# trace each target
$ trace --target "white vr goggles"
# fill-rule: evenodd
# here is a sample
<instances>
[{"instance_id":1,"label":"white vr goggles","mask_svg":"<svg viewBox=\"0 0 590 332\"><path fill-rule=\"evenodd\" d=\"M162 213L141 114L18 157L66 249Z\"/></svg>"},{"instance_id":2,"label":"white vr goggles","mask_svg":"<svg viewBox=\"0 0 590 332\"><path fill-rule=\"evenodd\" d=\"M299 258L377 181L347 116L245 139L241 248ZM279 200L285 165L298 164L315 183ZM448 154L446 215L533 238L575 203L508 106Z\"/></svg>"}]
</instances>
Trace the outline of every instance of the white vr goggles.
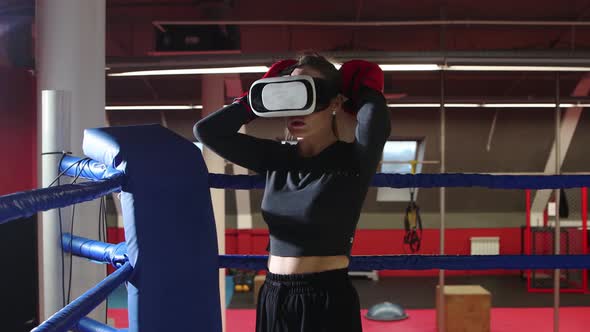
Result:
<instances>
[{"instance_id":1,"label":"white vr goggles","mask_svg":"<svg viewBox=\"0 0 590 332\"><path fill-rule=\"evenodd\" d=\"M252 85L249 92L249 103L254 113L260 117L278 117L301 116L307 115L326 108L330 104L331 99L338 95L339 89L326 80L305 75L299 75L297 76L290 76L266 78L255 81Z\"/></svg>"}]
</instances>

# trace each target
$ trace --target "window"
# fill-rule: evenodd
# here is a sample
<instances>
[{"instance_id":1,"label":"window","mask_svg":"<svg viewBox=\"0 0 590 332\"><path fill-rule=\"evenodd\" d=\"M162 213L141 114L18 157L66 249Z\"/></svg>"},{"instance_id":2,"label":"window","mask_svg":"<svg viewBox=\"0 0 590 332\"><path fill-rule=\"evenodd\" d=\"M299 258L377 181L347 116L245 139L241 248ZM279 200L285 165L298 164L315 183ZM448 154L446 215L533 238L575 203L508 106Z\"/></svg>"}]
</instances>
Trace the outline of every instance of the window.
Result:
<instances>
[{"instance_id":1,"label":"window","mask_svg":"<svg viewBox=\"0 0 590 332\"><path fill-rule=\"evenodd\" d=\"M412 174L412 165L409 163L404 163L414 160L422 160L423 153L420 153L421 143L417 140L400 140L398 141L387 141L384 147L383 157L380 169L378 170L382 173L389 173ZM409 190L405 188L400 189L390 188L378 188L377 197L377 201L382 201L405 202L410 200ZM419 163L416 168L416 172L421 171L421 166ZM417 190L414 197L417 198Z\"/></svg>"},{"instance_id":2,"label":"window","mask_svg":"<svg viewBox=\"0 0 590 332\"><path fill-rule=\"evenodd\" d=\"M418 141L387 141L384 147L381 168L381 173L411 173L411 164L390 163L393 162L399 162L416 160L417 156L417 151Z\"/></svg>"}]
</instances>

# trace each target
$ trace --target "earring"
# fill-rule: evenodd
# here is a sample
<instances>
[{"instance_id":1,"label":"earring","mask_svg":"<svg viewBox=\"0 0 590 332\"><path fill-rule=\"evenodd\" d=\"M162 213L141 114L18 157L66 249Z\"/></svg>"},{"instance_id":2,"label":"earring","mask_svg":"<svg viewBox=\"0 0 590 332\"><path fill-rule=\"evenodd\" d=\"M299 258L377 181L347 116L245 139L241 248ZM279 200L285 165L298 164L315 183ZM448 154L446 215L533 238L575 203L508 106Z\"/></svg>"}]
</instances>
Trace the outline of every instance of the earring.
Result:
<instances>
[{"instance_id":1,"label":"earring","mask_svg":"<svg viewBox=\"0 0 590 332\"><path fill-rule=\"evenodd\" d=\"M338 130L337 125L336 112L334 109L332 112L332 119L331 123L332 127L332 131L337 140L338 138L339 140Z\"/></svg>"},{"instance_id":2,"label":"earring","mask_svg":"<svg viewBox=\"0 0 590 332\"><path fill-rule=\"evenodd\" d=\"M288 142L292 140L292 136L287 127L285 127L284 132L284 139L287 143Z\"/></svg>"}]
</instances>

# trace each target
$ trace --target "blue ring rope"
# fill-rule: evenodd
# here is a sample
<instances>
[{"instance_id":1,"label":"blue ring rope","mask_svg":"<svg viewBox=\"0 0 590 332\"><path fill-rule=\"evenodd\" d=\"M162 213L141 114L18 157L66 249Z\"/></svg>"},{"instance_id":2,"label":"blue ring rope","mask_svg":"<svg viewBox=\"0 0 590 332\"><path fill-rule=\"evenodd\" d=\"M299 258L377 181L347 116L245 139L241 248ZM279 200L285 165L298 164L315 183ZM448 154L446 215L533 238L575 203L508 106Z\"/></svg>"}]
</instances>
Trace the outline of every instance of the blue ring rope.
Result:
<instances>
[{"instance_id":1,"label":"blue ring rope","mask_svg":"<svg viewBox=\"0 0 590 332\"><path fill-rule=\"evenodd\" d=\"M88 318L89 317L84 317L78 322L74 328L74 331L79 332L118 332L123 330L116 329L92 319Z\"/></svg>"},{"instance_id":2,"label":"blue ring rope","mask_svg":"<svg viewBox=\"0 0 590 332\"><path fill-rule=\"evenodd\" d=\"M549 189L590 187L590 176L584 175L501 175L452 173L438 174L396 174L378 173L372 178L371 187L404 188L479 187L494 189ZM230 175L209 173L209 179L210 187L220 189L263 189L265 185L265 177L258 175Z\"/></svg>"},{"instance_id":3,"label":"blue ring rope","mask_svg":"<svg viewBox=\"0 0 590 332\"><path fill-rule=\"evenodd\" d=\"M475 256L459 255L393 255L389 256L352 256L349 268L352 271L391 270L487 270L498 269L515 270L538 269L590 269L590 255L479 255ZM235 268L253 270L265 270L268 256L262 255L223 255L218 258L220 259L220 268Z\"/></svg>"},{"instance_id":4,"label":"blue ring rope","mask_svg":"<svg viewBox=\"0 0 590 332\"><path fill-rule=\"evenodd\" d=\"M81 171L75 167L67 168L81 159L73 157L66 156L60 167L67 175L74 176L79 174L84 178L96 181L104 178L104 181L93 184L86 183L33 190L4 196L0 196L0 224L12 220L29 216L41 211L62 207L94 199L119 190L123 183L124 177L122 173L94 161L84 162L85 168ZM470 187L483 187L493 189L546 189L590 187L590 176L584 175L545 175L541 176L521 175L458 174L387 174L379 173L374 176L371 185L377 187L404 188ZM265 177L258 176L215 174L211 173L209 177L210 188L239 189L263 189L265 184Z\"/></svg>"},{"instance_id":5,"label":"blue ring rope","mask_svg":"<svg viewBox=\"0 0 590 332\"><path fill-rule=\"evenodd\" d=\"M404 188L427 188L450 187L481 187L493 189L548 189L590 187L590 176L586 175L502 175L480 174L447 173L441 174L402 174L378 173L373 178L371 185L375 187ZM209 173L209 179L210 187L221 189L263 189L265 184L265 177L260 175L232 175ZM117 170L105 166L95 161L90 161L84 164L84 168L81 173L81 177L92 180L104 179L121 173ZM66 170L70 166L80 161L80 158L65 156L60 166L60 170ZM74 167L70 167L66 174L70 176L76 176L81 171Z\"/></svg>"},{"instance_id":6,"label":"blue ring rope","mask_svg":"<svg viewBox=\"0 0 590 332\"><path fill-rule=\"evenodd\" d=\"M17 219L31 216L39 212L68 206L96 199L116 191L120 190L124 180L124 176L118 175L105 180L94 182L89 182L74 184L69 184L53 187L39 189L0 196L0 224Z\"/></svg>"},{"instance_id":7,"label":"blue ring rope","mask_svg":"<svg viewBox=\"0 0 590 332\"><path fill-rule=\"evenodd\" d=\"M129 279L133 271L132 265L128 262L118 269L95 286L87 291L72 302L50 317L35 329L30 332L65 332L75 326L78 322L95 308L111 293L121 284Z\"/></svg>"},{"instance_id":8,"label":"blue ring rope","mask_svg":"<svg viewBox=\"0 0 590 332\"><path fill-rule=\"evenodd\" d=\"M385 255L381 256L351 256L350 270L358 271L373 270L423 270L434 269L457 270L479 270L502 269L512 270L531 269L590 269L590 255ZM110 244L75 236L71 238L74 244L71 248L72 254L105 263L113 263L113 257L121 257L124 243L116 244ZM255 270L265 270L268 256L264 255L219 255L219 268L237 268ZM63 249L69 252L69 233L62 238Z\"/></svg>"},{"instance_id":9,"label":"blue ring rope","mask_svg":"<svg viewBox=\"0 0 590 332\"><path fill-rule=\"evenodd\" d=\"M64 252L69 252L76 256L83 257L96 262L107 263L112 265L115 267L119 267L128 261L126 243L122 242L118 244L113 244L107 243L65 233L62 237L61 241Z\"/></svg>"}]
</instances>

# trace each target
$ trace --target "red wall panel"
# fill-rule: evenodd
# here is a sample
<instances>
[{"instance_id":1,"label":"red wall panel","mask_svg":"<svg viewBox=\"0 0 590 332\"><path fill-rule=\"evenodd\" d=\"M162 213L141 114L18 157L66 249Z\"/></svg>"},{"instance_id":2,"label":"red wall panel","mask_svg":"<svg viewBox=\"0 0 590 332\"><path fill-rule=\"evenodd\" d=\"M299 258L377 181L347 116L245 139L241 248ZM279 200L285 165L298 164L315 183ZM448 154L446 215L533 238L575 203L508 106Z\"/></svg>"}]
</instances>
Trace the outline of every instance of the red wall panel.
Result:
<instances>
[{"instance_id":1,"label":"red wall panel","mask_svg":"<svg viewBox=\"0 0 590 332\"><path fill-rule=\"evenodd\" d=\"M470 237L491 236L496 236L500 238L500 255L520 254L521 237L519 228L479 228L475 229L447 229L445 236L445 255L470 255ZM353 255L386 255L407 254L402 244L404 231L391 229L377 230L365 230L361 229L356 232L355 242L353 248ZM262 255L267 254L268 236L268 231L264 229L245 230L227 229L225 234L226 254L251 254ZM428 229L423 232L422 249L418 254L435 255L439 253L439 230ZM435 275L439 272L434 270L424 271L400 270L402 271L380 271L381 276L430 276ZM512 274L519 271L487 270L485 271L447 271L447 275ZM109 230L109 242L116 243L124 240L123 228L116 230Z\"/></svg>"},{"instance_id":2,"label":"red wall panel","mask_svg":"<svg viewBox=\"0 0 590 332\"><path fill-rule=\"evenodd\" d=\"M470 255L470 237L477 236L495 236L500 237L500 254L519 254L521 242L519 228L480 228L476 229L447 229L445 236L445 253L449 255ZM402 245L404 231L391 229L377 230L357 230L352 255L385 255L408 254ZM268 242L268 231L263 229L251 230L233 230L226 230L226 253L231 254L267 254L266 249ZM418 254L439 254L439 231L428 229L423 232L422 250ZM381 271L380 274L384 276L403 276L436 275L438 271ZM512 273L508 271L493 271L447 271L447 275L503 274ZM247 237L252 241L249 245L243 243L244 235L240 240L240 233L248 233ZM251 250L241 250L247 248Z\"/></svg>"},{"instance_id":3,"label":"red wall panel","mask_svg":"<svg viewBox=\"0 0 590 332\"><path fill-rule=\"evenodd\" d=\"M33 189L36 185L37 154L36 149L36 94L35 79L25 68L0 68L0 195ZM0 312L2 317L0 331L20 331L29 330L38 324L37 308L38 302L37 281L38 277L37 264L37 217L31 216L0 225L0 258L5 272L0 277Z\"/></svg>"},{"instance_id":4,"label":"red wall panel","mask_svg":"<svg viewBox=\"0 0 590 332\"><path fill-rule=\"evenodd\" d=\"M20 68L0 68L0 153L3 157L0 174L0 196L14 192L33 189L36 185L37 146L36 135L36 92L35 79L28 70Z\"/></svg>"}]
</instances>

